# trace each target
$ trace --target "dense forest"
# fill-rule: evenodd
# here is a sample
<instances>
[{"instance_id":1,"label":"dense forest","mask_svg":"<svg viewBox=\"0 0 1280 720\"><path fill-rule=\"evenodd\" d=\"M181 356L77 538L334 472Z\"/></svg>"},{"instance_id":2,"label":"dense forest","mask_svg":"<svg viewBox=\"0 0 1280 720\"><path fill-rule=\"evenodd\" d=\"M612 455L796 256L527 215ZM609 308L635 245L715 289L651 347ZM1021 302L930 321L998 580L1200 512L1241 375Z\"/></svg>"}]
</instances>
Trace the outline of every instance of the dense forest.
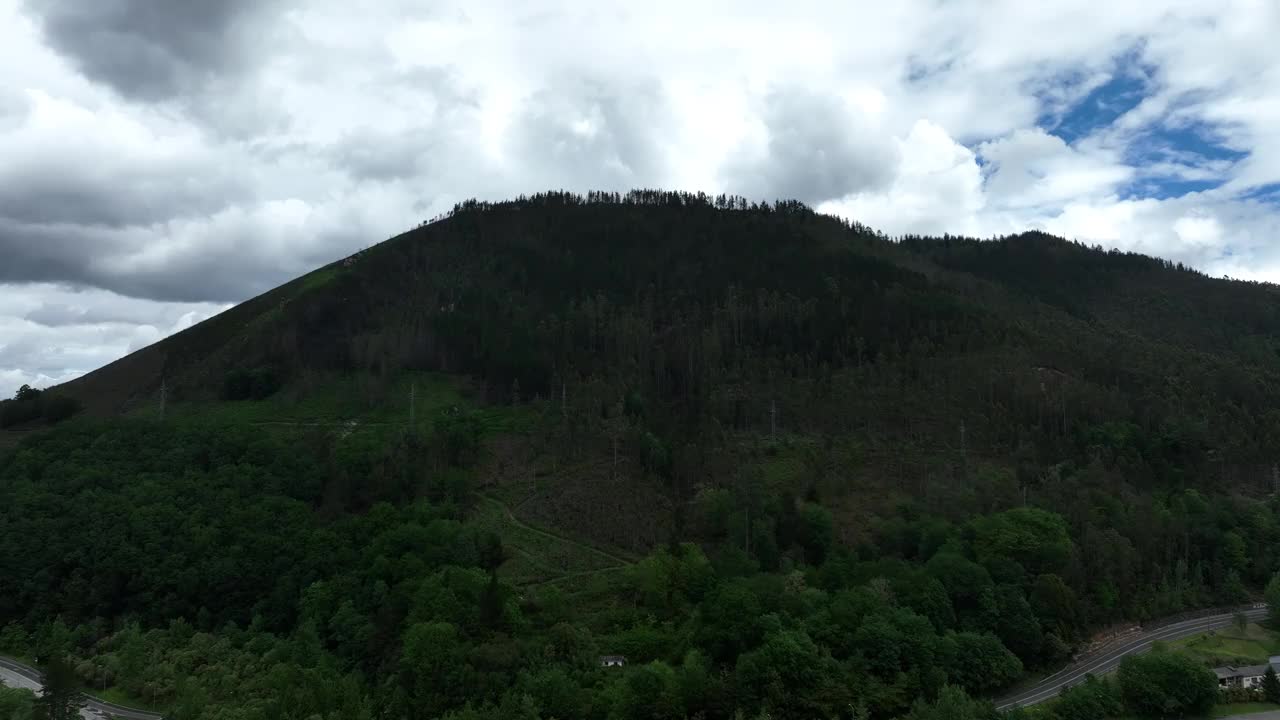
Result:
<instances>
[{"instance_id":1,"label":"dense forest","mask_svg":"<svg viewBox=\"0 0 1280 720\"><path fill-rule=\"evenodd\" d=\"M892 237L788 203L639 190L626 195L549 193L502 203L463 202L452 213L257 298L51 393L25 392L0 408L19 430L59 423L0 454L0 652L27 657L68 657L86 687L112 687L175 718L985 718L997 715L989 699L1031 672L1055 666L1107 625L1255 599L1279 568L1280 296L1272 286L1218 280L1153 258L1098 250L1036 233L1000 239ZM1153 708L1154 699L1086 686L1044 713L1066 720ZM1119 676L1169 678L1170 688L1192 688L1204 675L1158 655ZM598 561L538 554L534 534ZM463 388L435 403L425 376ZM626 656L625 667L601 667L602 655Z\"/></svg>"}]
</instances>

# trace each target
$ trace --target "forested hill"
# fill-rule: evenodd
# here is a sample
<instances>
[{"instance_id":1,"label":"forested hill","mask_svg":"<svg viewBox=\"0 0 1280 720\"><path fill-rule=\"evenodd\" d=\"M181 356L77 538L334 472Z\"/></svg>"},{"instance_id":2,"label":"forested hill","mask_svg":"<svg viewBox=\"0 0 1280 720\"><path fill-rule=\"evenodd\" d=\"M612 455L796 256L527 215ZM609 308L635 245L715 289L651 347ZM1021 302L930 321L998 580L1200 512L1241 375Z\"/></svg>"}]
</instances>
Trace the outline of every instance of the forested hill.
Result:
<instances>
[{"instance_id":1,"label":"forested hill","mask_svg":"<svg viewBox=\"0 0 1280 720\"><path fill-rule=\"evenodd\" d=\"M67 385L4 403L0 419L27 439L0 455L0 654L70 658L83 681L171 711L168 718L598 718L992 718L983 701L1031 672L1057 666L1100 627L1255 599L1280 567L1280 296L1274 286L1215 279L1155 258L1099 250L1036 233L994 240L886 236L790 202L762 205L735 198L639 191L463 203L447 215L289 283ZM627 668L600 668L599 655L626 655Z\"/></svg>"},{"instance_id":2,"label":"forested hill","mask_svg":"<svg viewBox=\"0 0 1280 720\"><path fill-rule=\"evenodd\" d=\"M435 370L477 377L489 402L561 397L581 419L630 396L645 405L645 426L661 439L713 427L731 431L766 428L772 417L785 432L839 434L858 428L865 442L957 447L963 422L967 451L980 456L1032 455L1045 461L1094 442L1100 424L1131 437L1158 475L1173 452L1182 469L1229 482L1268 482L1280 447L1280 295L1274 286L1217 280L1151 257L1098 250L1035 233L993 241L910 237L895 242L864 227L815 214L800 204L751 205L741 199L635 191L626 196L545 194L501 204L466 203L444 218L312 273L68 385L64 390L95 409L120 412L154 400L163 381L171 398L213 398L224 392L228 372L260 369L285 385L316 374L361 372L384 378L405 370Z\"/></svg>"}]
</instances>

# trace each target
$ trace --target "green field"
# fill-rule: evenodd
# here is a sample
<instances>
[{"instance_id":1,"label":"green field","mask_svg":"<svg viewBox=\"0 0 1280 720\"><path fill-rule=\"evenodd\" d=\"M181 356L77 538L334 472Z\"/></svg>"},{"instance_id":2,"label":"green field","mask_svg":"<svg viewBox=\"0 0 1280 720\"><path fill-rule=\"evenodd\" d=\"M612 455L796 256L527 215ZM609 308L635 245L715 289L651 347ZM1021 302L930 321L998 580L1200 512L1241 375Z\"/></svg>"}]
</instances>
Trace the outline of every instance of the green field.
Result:
<instances>
[{"instance_id":1,"label":"green field","mask_svg":"<svg viewBox=\"0 0 1280 720\"><path fill-rule=\"evenodd\" d=\"M1270 656L1280 654L1280 637L1274 632L1255 624L1250 624L1243 633L1234 626L1176 641L1169 644L1170 648L1189 655L1211 666L1234 665L1250 665L1266 663Z\"/></svg>"}]
</instances>

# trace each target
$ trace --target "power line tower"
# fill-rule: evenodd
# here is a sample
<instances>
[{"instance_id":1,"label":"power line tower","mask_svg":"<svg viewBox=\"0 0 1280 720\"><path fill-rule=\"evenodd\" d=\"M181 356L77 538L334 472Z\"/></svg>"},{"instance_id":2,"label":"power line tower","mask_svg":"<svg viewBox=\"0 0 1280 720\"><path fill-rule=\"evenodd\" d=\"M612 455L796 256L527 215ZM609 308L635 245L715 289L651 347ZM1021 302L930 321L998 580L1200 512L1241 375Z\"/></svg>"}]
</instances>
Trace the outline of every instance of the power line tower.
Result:
<instances>
[{"instance_id":1,"label":"power line tower","mask_svg":"<svg viewBox=\"0 0 1280 720\"><path fill-rule=\"evenodd\" d=\"M167 397L167 381L162 378L162 382L159 393L159 416L161 421L165 420Z\"/></svg>"},{"instance_id":2,"label":"power line tower","mask_svg":"<svg viewBox=\"0 0 1280 720\"><path fill-rule=\"evenodd\" d=\"M411 383L410 400L410 426L414 426L416 423L416 382Z\"/></svg>"}]
</instances>

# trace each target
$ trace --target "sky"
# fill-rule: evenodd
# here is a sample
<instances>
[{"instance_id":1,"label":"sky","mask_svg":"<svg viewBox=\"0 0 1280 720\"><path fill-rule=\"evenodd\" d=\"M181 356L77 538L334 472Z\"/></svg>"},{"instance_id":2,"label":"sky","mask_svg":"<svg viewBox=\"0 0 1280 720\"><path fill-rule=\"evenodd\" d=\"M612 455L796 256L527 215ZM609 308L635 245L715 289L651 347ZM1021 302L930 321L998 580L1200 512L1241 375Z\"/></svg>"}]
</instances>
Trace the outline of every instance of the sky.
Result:
<instances>
[{"instance_id":1,"label":"sky","mask_svg":"<svg viewBox=\"0 0 1280 720\"><path fill-rule=\"evenodd\" d=\"M0 397L27 383L43 387L73 378L312 269L405 230L467 198L497 199L549 189L616 190L643 187L740 194L752 199L794 198L892 234L947 232L988 238L1032 229L1185 262L1212 275L1280 282L1280 10L1275 0L1092 2L1001 0L579 2L347 0L0 0Z\"/></svg>"}]
</instances>

